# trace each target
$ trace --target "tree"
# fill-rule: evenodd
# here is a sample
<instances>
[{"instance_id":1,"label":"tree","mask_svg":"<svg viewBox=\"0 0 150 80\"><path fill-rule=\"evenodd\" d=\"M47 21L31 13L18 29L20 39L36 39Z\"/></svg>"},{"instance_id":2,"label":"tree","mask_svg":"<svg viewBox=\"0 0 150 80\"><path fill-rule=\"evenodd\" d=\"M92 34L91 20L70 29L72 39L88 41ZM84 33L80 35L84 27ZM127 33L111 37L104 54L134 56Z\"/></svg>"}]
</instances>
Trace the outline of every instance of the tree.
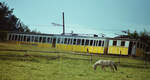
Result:
<instances>
[{"instance_id":1,"label":"tree","mask_svg":"<svg viewBox=\"0 0 150 80\"><path fill-rule=\"evenodd\" d=\"M13 10L15 9L9 9L9 8L6 4L5 2L0 2L0 30L3 31L8 31L23 32L31 32L31 31L28 27L28 26L24 24L24 23L19 20L20 19L16 17L13 13Z\"/></svg>"},{"instance_id":2,"label":"tree","mask_svg":"<svg viewBox=\"0 0 150 80\"><path fill-rule=\"evenodd\" d=\"M150 32L146 31L146 30L145 28L143 32L142 30L139 34L136 30L132 33L131 34L130 30L124 31L121 31L124 33L129 37L127 38L139 40L144 43L148 45L150 45L150 34L149 36ZM150 48L150 46L147 46L146 50L149 50Z\"/></svg>"},{"instance_id":3,"label":"tree","mask_svg":"<svg viewBox=\"0 0 150 80\"><path fill-rule=\"evenodd\" d=\"M4 2L0 2L0 26L1 30L12 31L12 30L15 31L16 29L16 23L18 20L18 18L14 15L12 14L14 9L9 9L9 8Z\"/></svg>"}]
</instances>

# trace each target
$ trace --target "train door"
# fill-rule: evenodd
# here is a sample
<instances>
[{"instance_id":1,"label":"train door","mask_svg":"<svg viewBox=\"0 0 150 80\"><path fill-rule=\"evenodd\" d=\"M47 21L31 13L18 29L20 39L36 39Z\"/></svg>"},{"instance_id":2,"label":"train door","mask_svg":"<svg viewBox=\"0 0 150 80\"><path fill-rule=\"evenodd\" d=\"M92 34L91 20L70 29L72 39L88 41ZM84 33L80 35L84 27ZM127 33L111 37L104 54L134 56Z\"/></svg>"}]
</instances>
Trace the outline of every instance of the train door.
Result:
<instances>
[{"instance_id":1,"label":"train door","mask_svg":"<svg viewBox=\"0 0 150 80\"><path fill-rule=\"evenodd\" d=\"M55 48L56 46L56 38L53 38L52 43L52 47Z\"/></svg>"},{"instance_id":2,"label":"train door","mask_svg":"<svg viewBox=\"0 0 150 80\"><path fill-rule=\"evenodd\" d=\"M130 41L129 46L128 55L135 55L136 51L136 43L132 41Z\"/></svg>"},{"instance_id":3,"label":"train door","mask_svg":"<svg viewBox=\"0 0 150 80\"><path fill-rule=\"evenodd\" d=\"M128 53L128 55L131 55L132 47L133 47L133 43L134 42L130 41L129 46L128 50L129 48Z\"/></svg>"}]
</instances>

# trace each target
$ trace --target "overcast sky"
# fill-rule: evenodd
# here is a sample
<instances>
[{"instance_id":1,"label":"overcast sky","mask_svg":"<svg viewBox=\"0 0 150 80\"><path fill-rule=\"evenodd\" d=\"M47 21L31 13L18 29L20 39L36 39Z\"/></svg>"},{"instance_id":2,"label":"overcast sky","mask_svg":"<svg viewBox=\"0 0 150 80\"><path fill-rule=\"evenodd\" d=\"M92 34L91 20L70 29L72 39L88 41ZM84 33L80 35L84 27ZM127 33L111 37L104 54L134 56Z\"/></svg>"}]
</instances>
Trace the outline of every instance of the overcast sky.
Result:
<instances>
[{"instance_id":1,"label":"overcast sky","mask_svg":"<svg viewBox=\"0 0 150 80\"><path fill-rule=\"evenodd\" d=\"M114 33L121 34L121 31L130 29L132 31L136 30L138 31L142 31L145 29L149 31L150 31L150 0L0 0L1 1L6 1L6 2L10 8L14 8L14 14L24 22L24 24L28 25L30 29L35 30L46 33L57 34L62 33L62 27L58 27L54 26L51 24L52 22L60 24L62 24L62 12L66 13L65 14L65 17L66 33L71 33L69 32L74 31L74 33L94 34L98 34L105 33L107 37L111 37L115 35Z\"/></svg>"}]
</instances>

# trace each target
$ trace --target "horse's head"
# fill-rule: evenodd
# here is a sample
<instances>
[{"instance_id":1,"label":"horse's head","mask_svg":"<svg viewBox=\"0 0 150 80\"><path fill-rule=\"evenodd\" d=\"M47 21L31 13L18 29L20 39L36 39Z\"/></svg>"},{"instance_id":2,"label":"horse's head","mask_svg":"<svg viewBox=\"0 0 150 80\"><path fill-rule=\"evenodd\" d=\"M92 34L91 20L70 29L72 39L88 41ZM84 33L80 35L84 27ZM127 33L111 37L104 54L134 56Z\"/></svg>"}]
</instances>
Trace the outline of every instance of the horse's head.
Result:
<instances>
[{"instance_id":1,"label":"horse's head","mask_svg":"<svg viewBox=\"0 0 150 80\"><path fill-rule=\"evenodd\" d=\"M94 64L93 67L95 71L97 67L97 64Z\"/></svg>"}]
</instances>

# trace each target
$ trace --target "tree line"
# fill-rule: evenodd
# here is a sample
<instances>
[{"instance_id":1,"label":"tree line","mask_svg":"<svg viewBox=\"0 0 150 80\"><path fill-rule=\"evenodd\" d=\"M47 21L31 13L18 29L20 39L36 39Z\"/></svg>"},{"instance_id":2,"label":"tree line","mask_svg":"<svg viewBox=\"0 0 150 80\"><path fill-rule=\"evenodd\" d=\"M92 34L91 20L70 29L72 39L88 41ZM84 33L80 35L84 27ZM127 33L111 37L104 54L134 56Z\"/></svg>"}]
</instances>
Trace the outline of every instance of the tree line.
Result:
<instances>
[{"instance_id":1,"label":"tree line","mask_svg":"<svg viewBox=\"0 0 150 80\"><path fill-rule=\"evenodd\" d=\"M145 29L143 31L139 32L136 31L136 30L133 32L129 31L131 30L122 31L124 34L125 32L125 34L127 38L132 39L138 40L146 44L146 48L145 49L146 51L150 51L150 45L149 47L150 43L150 32Z\"/></svg>"},{"instance_id":2,"label":"tree line","mask_svg":"<svg viewBox=\"0 0 150 80\"><path fill-rule=\"evenodd\" d=\"M0 2L0 31L7 31L22 32L37 33L41 33L36 31L37 30L30 30L29 27L22 22L21 21L17 16L13 14L14 8L9 8L5 2Z\"/></svg>"}]
</instances>

